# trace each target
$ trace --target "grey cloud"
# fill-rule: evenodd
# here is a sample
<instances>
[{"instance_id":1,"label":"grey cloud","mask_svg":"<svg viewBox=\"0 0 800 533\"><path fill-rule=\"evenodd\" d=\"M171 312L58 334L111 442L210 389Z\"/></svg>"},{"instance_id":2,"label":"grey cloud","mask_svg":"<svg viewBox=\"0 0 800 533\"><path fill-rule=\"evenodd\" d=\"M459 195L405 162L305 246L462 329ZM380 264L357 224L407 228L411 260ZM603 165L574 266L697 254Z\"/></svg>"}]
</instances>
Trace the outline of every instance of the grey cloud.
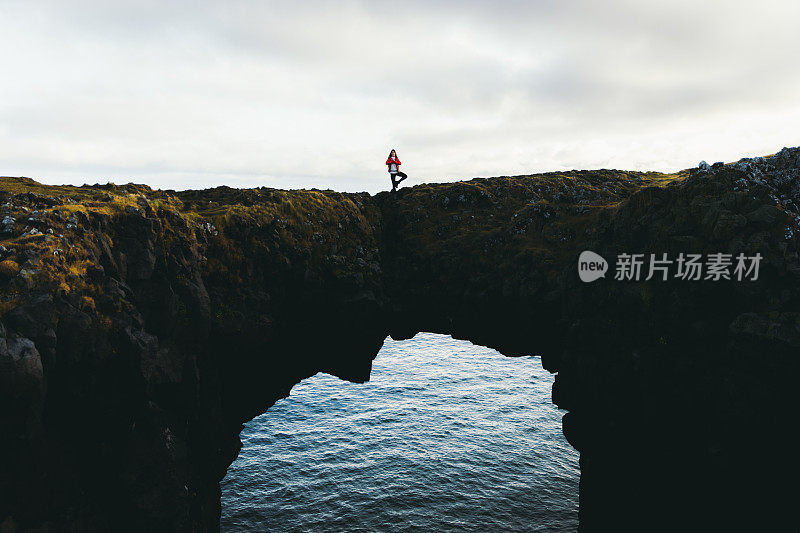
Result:
<instances>
[{"instance_id":1,"label":"grey cloud","mask_svg":"<svg viewBox=\"0 0 800 533\"><path fill-rule=\"evenodd\" d=\"M5 2L0 8L6 43L0 54L8 79L0 88L0 174L107 175L118 175L183 188L227 180L232 184L307 180L309 185L374 190L382 186L382 158L389 145L397 146L420 174L443 179L489 173L515 173L585 164L667 164L673 168L741 148L747 156L780 144L800 144L793 126L800 117L800 73L794 65L800 37L794 26L800 15L800 5L775 1L631 1L415 1L402 3L381 1L301 2ZM643 139L666 154L663 160L642 152Z\"/></svg>"}]
</instances>

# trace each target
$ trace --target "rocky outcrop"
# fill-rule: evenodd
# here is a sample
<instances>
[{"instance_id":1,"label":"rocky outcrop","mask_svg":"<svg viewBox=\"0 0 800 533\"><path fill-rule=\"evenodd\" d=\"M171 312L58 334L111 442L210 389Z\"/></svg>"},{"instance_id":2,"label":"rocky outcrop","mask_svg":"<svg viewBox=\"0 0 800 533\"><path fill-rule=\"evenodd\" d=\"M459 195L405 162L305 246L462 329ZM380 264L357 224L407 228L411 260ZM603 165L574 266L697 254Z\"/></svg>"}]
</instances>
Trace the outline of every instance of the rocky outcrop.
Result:
<instances>
[{"instance_id":1,"label":"rocky outcrop","mask_svg":"<svg viewBox=\"0 0 800 533\"><path fill-rule=\"evenodd\" d=\"M50 187L22 178L0 179L0 464L0 526L5 530L218 530L219 481L239 451L242 424L288 394L293 384L321 370L355 382L368 379L372 360L386 337L407 338L422 330L443 333L495 348L508 356L539 354L546 369L557 373L552 399L564 410L565 436L581 453L580 521L583 530L734 529L780 529L791 523L798 464L791 440L800 340L800 268L797 233L800 221L800 149L785 149L774 156L694 169L673 175L602 170L485 179L419 186L374 196L323 191L237 190L224 187L203 191L153 191L143 185ZM729 280L613 279L614 259L621 254L762 254L758 280ZM611 262L607 278L584 284L577 275L577 257L590 249Z\"/></svg>"}]
</instances>

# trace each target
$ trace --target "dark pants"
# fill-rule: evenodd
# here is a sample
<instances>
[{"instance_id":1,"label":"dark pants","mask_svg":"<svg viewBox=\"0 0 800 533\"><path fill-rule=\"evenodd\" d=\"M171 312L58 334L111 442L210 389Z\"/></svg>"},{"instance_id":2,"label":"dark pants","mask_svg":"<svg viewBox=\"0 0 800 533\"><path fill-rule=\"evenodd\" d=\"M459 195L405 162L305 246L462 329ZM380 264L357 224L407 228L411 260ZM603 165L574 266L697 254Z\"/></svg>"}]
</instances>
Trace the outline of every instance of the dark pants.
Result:
<instances>
[{"instance_id":1,"label":"dark pants","mask_svg":"<svg viewBox=\"0 0 800 533\"><path fill-rule=\"evenodd\" d=\"M396 191L397 187L398 184L402 181L406 179L407 179L407 175L404 173L399 171L395 173L390 173L390 175L392 183L392 192ZM396 179L399 175L400 179Z\"/></svg>"}]
</instances>

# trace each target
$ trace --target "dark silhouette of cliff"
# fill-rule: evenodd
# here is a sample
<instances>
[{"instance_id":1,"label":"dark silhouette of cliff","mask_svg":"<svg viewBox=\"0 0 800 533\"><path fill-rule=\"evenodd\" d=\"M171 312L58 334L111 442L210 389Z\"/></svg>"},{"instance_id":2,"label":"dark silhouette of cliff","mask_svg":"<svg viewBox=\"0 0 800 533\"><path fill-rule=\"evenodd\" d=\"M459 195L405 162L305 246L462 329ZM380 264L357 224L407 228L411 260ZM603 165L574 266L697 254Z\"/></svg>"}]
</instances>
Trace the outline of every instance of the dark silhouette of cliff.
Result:
<instances>
[{"instance_id":1,"label":"dark silhouette of cliff","mask_svg":"<svg viewBox=\"0 0 800 533\"><path fill-rule=\"evenodd\" d=\"M773 156L667 174L599 170L497 178L418 186L380 195L219 187L202 191L154 191L142 185L45 186L25 178L0 178L0 529L49 531L211 531L219 529L219 481L239 451L241 424L266 410L300 380L322 370L352 381L368 380L372 361L387 335L405 339L420 331L443 333L495 348L508 356L541 355L544 366L557 374L552 400L565 410L564 433L581 454L580 518L582 530L781 530L793 527L798 469L793 435L800 346L800 268L797 231L800 214L800 149L785 149ZM576 260L583 249L597 252L612 262L619 253L741 253L763 255L757 281L613 280L613 273L590 284L579 281Z\"/></svg>"}]
</instances>

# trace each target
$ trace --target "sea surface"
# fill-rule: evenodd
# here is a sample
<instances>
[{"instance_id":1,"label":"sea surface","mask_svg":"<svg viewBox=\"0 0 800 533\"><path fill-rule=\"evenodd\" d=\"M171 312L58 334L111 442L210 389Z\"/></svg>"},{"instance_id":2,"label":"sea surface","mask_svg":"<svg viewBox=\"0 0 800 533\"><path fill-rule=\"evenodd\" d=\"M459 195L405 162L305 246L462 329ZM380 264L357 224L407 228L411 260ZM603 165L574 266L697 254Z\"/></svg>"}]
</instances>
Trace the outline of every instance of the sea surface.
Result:
<instances>
[{"instance_id":1,"label":"sea surface","mask_svg":"<svg viewBox=\"0 0 800 533\"><path fill-rule=\"evenodd\" d=\"M357 385L320 373L296 385L290 395L247 424L242 434L243 448L222 482L222 532L436 532L573 531L577 530L578 454L561 435L561 412L551 404L552 376L542 368L538 357L508 358L493 350L443 335L422 333L409 340L397 341L388 338L373 364L370 382Z\"/></svg>"}]
</instances>

